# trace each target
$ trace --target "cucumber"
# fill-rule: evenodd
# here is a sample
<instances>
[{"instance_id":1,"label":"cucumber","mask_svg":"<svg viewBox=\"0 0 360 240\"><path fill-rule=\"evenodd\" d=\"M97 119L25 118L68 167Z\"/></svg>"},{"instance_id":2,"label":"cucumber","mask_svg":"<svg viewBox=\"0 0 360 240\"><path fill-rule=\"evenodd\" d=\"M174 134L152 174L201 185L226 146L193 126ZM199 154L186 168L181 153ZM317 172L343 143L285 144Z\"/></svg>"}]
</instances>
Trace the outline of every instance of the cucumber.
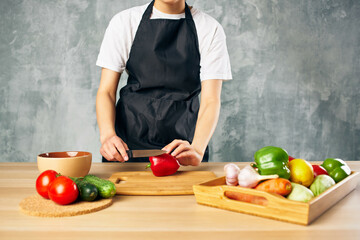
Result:
<instances>
[{"instance_id":1,"label":"cucumber","mask_svg":"<svg viewBox=\"0 0 360 240\"><path fill-rule=\"evenodd\" d=\"M76 184L78 185L81 200L88 201L94 201L98 195L98 190L96 186L95 185L88 182L84 180Z\"/></svg>"},{"instance_id":2,"label":"cucumber","mask_svg":"<svg viewBox=\"0 0 360 240\"><path fill-rule=\"evenodd\" d=\"M99 192L99 195L103 198L109 198L113 197L116 193L116 188L114 183L108 180L102 179L96 176L92 175L86 175L83 180L92 184L95 185Z\"/></svg>"},{"instance_id":3,"label":"cucumber","mask_svg":"<svg viewBox=\"0 0 360 240\"><path fill-rule=\"evenodd\" d=\"M94 201L98 195L98 190L96 186L84 180L84 177L68 177L71 179L75 182L78 188L79 192L78 200L79 199L86 201Z\"/></svg>"}]
</instances>

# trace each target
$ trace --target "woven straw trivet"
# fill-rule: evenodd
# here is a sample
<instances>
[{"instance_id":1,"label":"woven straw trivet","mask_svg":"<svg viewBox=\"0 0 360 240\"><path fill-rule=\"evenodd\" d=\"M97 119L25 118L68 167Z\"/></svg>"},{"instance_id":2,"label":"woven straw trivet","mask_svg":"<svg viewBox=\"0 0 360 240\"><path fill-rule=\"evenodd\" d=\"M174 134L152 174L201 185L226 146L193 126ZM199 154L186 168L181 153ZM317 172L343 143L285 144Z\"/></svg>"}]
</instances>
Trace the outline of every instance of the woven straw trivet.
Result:
<instances>
[{"instance_id":1,"label":"woven straw trivet","mask_svg":"<svg viewBox=\"0 0 360 240\"><path fill-rule=\"evenodd\" d=\"M63 217L80 215L89 213L101 210L111 205L112 203L112 199L102 199L95 201L91 202L81 201L77 202L67 205L59 205L49 199L45 199L37 194L28 197L22 200L19 205L21 211L27 215L45 217Z\"/></svg>"}]
</instances>

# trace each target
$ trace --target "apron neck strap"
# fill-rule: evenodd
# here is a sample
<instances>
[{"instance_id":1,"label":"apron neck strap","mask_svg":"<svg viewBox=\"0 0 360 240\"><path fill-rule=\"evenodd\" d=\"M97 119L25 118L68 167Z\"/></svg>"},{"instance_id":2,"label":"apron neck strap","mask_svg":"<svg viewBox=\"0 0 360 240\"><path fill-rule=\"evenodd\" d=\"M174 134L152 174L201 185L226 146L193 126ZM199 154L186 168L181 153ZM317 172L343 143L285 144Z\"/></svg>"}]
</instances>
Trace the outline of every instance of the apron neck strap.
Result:
<instances>
[{"instance_id":1,"label":"apron neck strap","mask_svg":"<svg viewBox=\"0 0 360 240\"><path fill-rule=\"evenodd\" d=\"M154 0L148 5L148 6L144 13L142 17L142 21L145 21L150 20L151 16L153 10ZM190 9L185 1L185 19L189 20L193 20Z\"/></svg>"},{"instance_id":2,"label":"apron neck strap","mask_svg":"<svg viewBox=\"0 0 360 240\"><path fill-rule=\"evenodd\" d=\"M185 3L185 18L188 20L193 20L191 12L189 7L188 6L186 2Z\"/></svg>"}]
</instances>

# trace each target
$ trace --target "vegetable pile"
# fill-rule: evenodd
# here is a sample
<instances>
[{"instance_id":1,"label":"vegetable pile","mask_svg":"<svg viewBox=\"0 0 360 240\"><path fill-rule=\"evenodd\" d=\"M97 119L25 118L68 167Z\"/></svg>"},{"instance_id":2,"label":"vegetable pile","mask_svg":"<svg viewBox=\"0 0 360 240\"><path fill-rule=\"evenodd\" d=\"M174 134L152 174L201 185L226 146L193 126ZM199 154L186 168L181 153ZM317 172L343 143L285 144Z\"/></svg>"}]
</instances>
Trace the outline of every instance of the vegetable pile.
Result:
<instances>
[{"instance_id":1,"label":"vegetable pile","mask_svg":"<svg viewBox=\"0 0 360 240\"><path fill-rule=\"evenodd\" d=\"M230 163L225 165L224 169L226 177L226 184L230 186L239 186L268 192L280 195L288 199L297 201L306 202L310 201L313 197L317 196L325 191L332 186L341 181L351 174L350 168L343 160L336 158L328 158L320 165L312 165L306 160L289 156L285 150L279 147L268 146L258 150L254 155L254 162L241 169L234 163ZM233 192L225 193L226 196L232 199L261 204L267 199L260 197L241 194Z\"/></svg>"},{"instance_id":2,"label":"vegetable pile","mask_svg":"<svg viewBox=\"0 0 360 240\"><path fill-rule=\"evenodd\" d=\"M63 176L55 171L51 170L46 170L39 175L36 181L36 189L39 194L46 199L50 199L56 203L61 205L65 205L70 204L76 201L94 201L101 198L109 198L113 197L116 193L116 189L114 183L110 181L103 179L93 175L88 175L84 177L80 178L75 178Z\"/></svg>"}]
</instances>

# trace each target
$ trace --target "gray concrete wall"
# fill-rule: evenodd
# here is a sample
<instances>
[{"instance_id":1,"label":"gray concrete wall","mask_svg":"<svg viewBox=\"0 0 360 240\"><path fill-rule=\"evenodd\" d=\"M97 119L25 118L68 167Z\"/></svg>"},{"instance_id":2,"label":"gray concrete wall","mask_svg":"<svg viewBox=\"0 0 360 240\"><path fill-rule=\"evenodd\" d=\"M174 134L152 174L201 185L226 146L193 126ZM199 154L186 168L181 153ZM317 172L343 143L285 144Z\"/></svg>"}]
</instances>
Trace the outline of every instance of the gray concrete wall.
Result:
<instances>
[{"instance_id":1,"label":"gray concrete wall","mask_svg":"<svg viewBox=\"0 0 360 240\"><path fill-rule=\"evenodd\" d=\"M264 146L273 145L282 147L295 157L321 161L328 157L338 157L347 160L360 160L360 56L360 0L321 0L317 1L279 0L266 1L260 0L194 0L189 3L211 15L221 23L227 35L227 40L234 80L223 84L221 117L218 126L210 144L211 150L211 161L251 161L256 150ZM100 161L98 131L95 112L95 99L100 77L100 70L95 63L104 32L112 16L121 10L149 2L145 0L63 0L59 1L37 0L0 0L0 161L35 161L38 153L50 151L81 150L92 151L95 161ZM126 80L124 75L121 80L123 85Z\"/></svg>"}]
</instances>

